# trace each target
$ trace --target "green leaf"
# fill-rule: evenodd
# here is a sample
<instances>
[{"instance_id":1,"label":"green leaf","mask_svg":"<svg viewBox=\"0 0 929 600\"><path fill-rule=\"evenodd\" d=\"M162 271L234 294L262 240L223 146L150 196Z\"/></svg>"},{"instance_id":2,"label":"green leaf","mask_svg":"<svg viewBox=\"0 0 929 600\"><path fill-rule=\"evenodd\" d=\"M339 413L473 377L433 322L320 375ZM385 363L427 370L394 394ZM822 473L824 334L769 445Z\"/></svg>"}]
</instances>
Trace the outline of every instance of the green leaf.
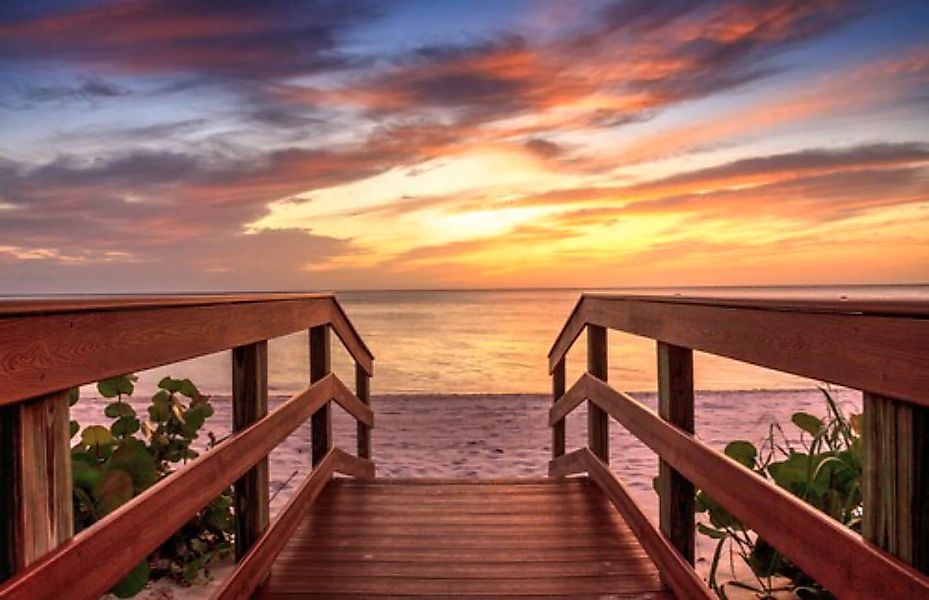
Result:
<instances>
[{"instance_id":1,"label":"green leaf","mask_svg":"<svg viewBox=\"0 0 929 600\"><path fill-rule=\"evenodd\" d=\"M706 525L702 523L697 523L697 528L700 533L714 539L723 539L727 537L726 532L715 529Z\"/></svg>"},{"instance_id":2,"label":"green leaf","mask_svg":"<svg viewBox=\"0 0 929 600\"><path fill-rule=\"evenodd\" d=\"M142 442L133 438L122 441L107 464L107 470L121 470L128 473L131 477L136 491L141 491L153 485L158 477L157 468L154 460Z\"/></svg>"},{"instance_id":3,"label":"green leaf","mask_svg":"<svg viewBox=\"0 0 929 600\"><path fill-rule=\"evenodd\" d=\"M179 382L179 386L177 392L189 398L193 399L197 398L201 395L197 387L192 383L190 379L184 379Z\"/></svg>"},{"instance_id":4,"label":"green leaf","mask_svg":"<svg viewBox=\"0 0 929 600\"><path fill-rule=\"evenodd\" d=\"M179 392L182 385L182 381L173 379L167 376L158 382L158 387L169 392L174 393Z\"/></svg>"},{"instance_id":5,"label":"green leaf","mask_svg":"<svg viewBox=\"0 0 929 600\"><path fill-rule=\"evenodd\" d=\"M98 511L101 516L110 513L133 497L134 491L133 480L129 473L120 469L112 469L104 473L95 487L94 494L98 501Z\"/></svg>"},{"instance_id":6,"label":"green leaf","mask_svg":"<svg viewBox=\"0 0 929 600\"><path fill-rule=\"evenodd\" d=\"M69 399L69 406L74 406L79 400L79 387L74 387L69 389L68 395Z\"/></svg>"},{"instance_id":7,"label":"green leaf","mask_svg":"<svg viewBox=\"0 0 929 600\"><path fill-rule=\"evenodd\" d=\"M81 438L83 443L92 448L96 446L105 446L114 442L113 437L110 431L105 427L97 425L85 427L81 434Z\"/></svg>"},{"instance_id":8,"label":"green leaf","mask_svg":"<svg viewBox=\"0 0 929 600\"><path fill-rule=\"evenodd\" d=\"M133 434L140 429L140 421L134 417L121 417L112 424L110 429L113 435L123 437Z\"/></svg>"},{"instance_id":9,"label":"green leaf","mask_svg":"<svg viewBox=\"0 0 929 600\"><path fill-rule=\"evenodd\" d=\"M738 440L729 443L724 449L724 453L741 464L749 468L754 468L755 464L755 459L758 453L754 445L748 441Z\"/></svg>"},{"instance_id":10,"label":"green leaf","mask_svg":"<svg viewBox=\"0 0 929 600\"><path fill-rule=\"evenodd\" d=\"M70 438L73 438L77 434L80 429L80 426L77 420L70 420L69 426L70 434Z\"/></svg>"},{"instance_id":11,"label":"green leaf","mask_svg":"<svg viewBox=\"0 0 929 600\"><path fill-rule=\"evenodd\" d=\"M137 595L145 586L149 580L150 576L150 568L147 560L143 560L117 583L110 591L119 598L128 598Z\"/></svg>"},{"instance_id":12,"label":"green leaf","mask_svg":"<svg viewBox=\"0 0 929 600\"><path fill-rule=\"evenodd\" d=\"M72 478L74 486L90 491L94 490L98 484L103 472L98 468L80 460L76 460L72 462Z\"/></svg>"},{"instance_id":13,"label":"green leaf","mask_svg":"<svg viewBox=\"0 0 929 600\"><path fill-rule=\"evenodd\" d=\"M792 415L791 421L801 429L813 436L817 435L823 427L822 421L818 418L806 412L797 412Z\"/></svg>"},{"instance_id":14,"label":"green leaf","mask_svg":"<svg viewBox=\"0 0 929 600\"><path fill-rule=\"evenodd\" d=\"M148 409L149 415L152 421L156 423L163 423L168 421L171 415L171 404L168 402L155 401Z\"/></svg>"},{"instance_id":15,"label":"green leaf","mask_svg":"<svg viewBox=\"0 0 929 600\"><path fill-rule=\"evenodd\" d=\"M113 402L105 407L104 413L108 418L129 417L134 417L136 413L132 406L124 402Z\"/></svg>"},{"instance_id":16,"label":"green leaf","mask_svg":"<svg viewBox=\"0 0 929 600\"><path fill-rule=\"evenodd\" d=\"M123 375L117 377L101 380L97 385L98 392L104 397L111 398L119 396L120 394L131 395L134 390L134 382L135 377L131 375Z\"/></svg>"}]
</instances>

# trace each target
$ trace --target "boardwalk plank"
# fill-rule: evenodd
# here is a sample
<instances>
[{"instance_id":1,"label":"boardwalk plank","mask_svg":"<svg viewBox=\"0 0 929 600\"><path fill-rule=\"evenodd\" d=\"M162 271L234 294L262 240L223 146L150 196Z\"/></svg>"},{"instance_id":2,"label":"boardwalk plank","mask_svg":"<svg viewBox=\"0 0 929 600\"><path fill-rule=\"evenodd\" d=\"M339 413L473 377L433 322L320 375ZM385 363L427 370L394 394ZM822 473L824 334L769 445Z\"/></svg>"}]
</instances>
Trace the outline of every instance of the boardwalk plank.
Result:
<instances>
[{"instance_id":1,"label":"boardwalk plank","mask_svg":"<svg viewBox=\"0 0 929 600\"><path fill-rule=\"evenodd\" d=\"M599 490L584 478L552 480L379 480L367 482L332 480L276 560L268 580L255 596L264 600L324 597L352 598L403 597L472 598L476 597L571 598L596 597L669 599L656 568L626 524Z\"/></svg>"}]
</instances>

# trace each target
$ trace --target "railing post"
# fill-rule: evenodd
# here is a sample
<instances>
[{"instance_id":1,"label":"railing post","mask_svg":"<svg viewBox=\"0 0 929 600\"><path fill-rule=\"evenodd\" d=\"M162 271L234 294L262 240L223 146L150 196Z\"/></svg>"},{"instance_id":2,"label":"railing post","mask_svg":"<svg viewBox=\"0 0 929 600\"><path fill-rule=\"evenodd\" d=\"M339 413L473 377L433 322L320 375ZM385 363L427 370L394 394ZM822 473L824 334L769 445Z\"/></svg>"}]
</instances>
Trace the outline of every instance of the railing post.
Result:
<instances>
[{"instance_id":1,"label":"railing post","mask_svg":"<svg viewBox=\"0 0 929 600\"><path fill-rule=\"evenodd\" d=\"M929 573L929 408L906 403L895 399L865 392L863 396L863 427L864 457L862 485L863 505L862 535L923 573Z\"/></svg>"},{"instance_id":2,"label":"railing post","mask_svg":"<svg viewBox=\"0 0 929 600\"><path fill-rule=\"evenodd\" d=\"M658 406L660 416L674 426L689 433L694 433L694 402L693 353L691 349L658 341L657 348L659 401ZM694 509L695 491L692 483L662 460L659 465L658 491L659 495L659 523L662 531L690 564L694 565L695 543L695 526Z\"/></svg>"},{"instance_id":3,"label":"railing post","mask_svg":"<svg viewBox=\"0 0 929 600\"><path fill-rule=\"evenodd\" d=\"M564 394L566 390L566 373L565 358L562 358L556 365L552 373L552 404L556 403ZM565 431L566 427L564 418L556 423L552 425L552 458L555 459L565 454L565 442L566 436Z\"/></svg>"},{"instance_id":4,"label":"railing post","mask_svg":"<svg viewBox=\"0 0 929 600\"><path fill-rule=\"evenodd\" d=\"M268 366L267 341L262 341L232 349L232 361L233 433L242 431L265 416L268 410ZM234 483L235 503L235 543L236 561L241 560L267 527L269 522L269 482L268 459L267 456Z\"/></svg>"},{"instance_id":5,"label":"railing post","mask_svg":"<svg viewBox=\"0 0 929 600\"><path fill-rule=\"evenodd\" d=\"M68 391L61 391L0 408L0 514L4 515L0 536L0 582L29 565L73 535L73 524Z\"/></svg>"},{"instance_id":6,"label":"railing post","mask_svg":"<svg viewBox=\"0 0 929 600\"><path fill-rule=\"evenodd\" d=\"M311 383L315 383L330 373L331 369L330 356L330 329L328 323L314 327L309 330L309 342L310 376ZM312 466L314 467L321 461L332 446L331 402L328 402L311 417Z\"/></svg>"},{"instance_id":7,"label":"railing post","mask_svg":"<svg viewBox=\"0 0 929 600\"><path fill-rule=\"evenodd\" d=\"M360 458L371 459L371 429L366 425L360 421L356 423L357 441L357 454ZM361 365L356 362L355 368L356 382L356 394L359 400L366 405L370 405L370 377Z\"/></svg>"},{"instance_id":8,"label":"railing post","mask_svg":"<svg viewBox=\"0 0 929 600\"><path fill-rule=\"evenodd\" d=\"M605 327L587 324L587 355L588 373L603 381L607 381L608 358L607 333ZM588 446L595 455L605 462L609 463L609 439L608 414L592 402L588 401Z\"/></svg>"}]
</instances>

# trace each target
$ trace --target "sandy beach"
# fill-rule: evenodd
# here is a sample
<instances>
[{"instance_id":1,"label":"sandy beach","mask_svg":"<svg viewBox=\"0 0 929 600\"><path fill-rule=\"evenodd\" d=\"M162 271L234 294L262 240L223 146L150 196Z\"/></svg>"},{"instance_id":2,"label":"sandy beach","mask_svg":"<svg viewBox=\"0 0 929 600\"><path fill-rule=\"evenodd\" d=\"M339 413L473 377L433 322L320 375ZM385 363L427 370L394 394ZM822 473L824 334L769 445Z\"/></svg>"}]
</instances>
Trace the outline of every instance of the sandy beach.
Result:
<instances>
[{"instance_id":1,"label":"sandy beach","mask_svg":"<svg viewBox=\"0 0 929 600\"><path fill-rule=\"evenodd\" d=\"M539 394L465 395L395 395L375 396L372 402L377 417L372 446L378 477L492 478L545 477L550 453L550 429L545 425L550 398ZM818 390L779 390L771 391L698 392L696 404L697 436L719 450L732 439L762 440L771 422L789 423L790 414L800 409L821 416L826 407ZM611 426L611 466L626 482L651 518L657 517L657 504L651 481L657 472L656 455L613 422ZM309 423L302 425L270 455L271 518L283 507L292 491L309 472ZM142 599L196 599L207 597L211 588L228 572L229 566L213 569L213 583L185 588L160 581L138 597ZM355 422L337 407L333 419L335 445L354 453L355 446ZM212 399L215 411L205 427L221 438L230 431L231 403L228 397L217 396ZM567 450L583 445L586 438L586 414L583 406L567 420ZM86 397L72 409L72 416L84 425L101 422L103 402ZM859 393L842 390L837 395L845 411L856 412L860 406ZM705 569L712 546L698 536L698 569ZM655 393L633 394L647 405L655 407ZM141 395L131 401L140 410L147 404ZM284 396L270 399L272 409L285 400Z\"/></svg>"}]
</instances>

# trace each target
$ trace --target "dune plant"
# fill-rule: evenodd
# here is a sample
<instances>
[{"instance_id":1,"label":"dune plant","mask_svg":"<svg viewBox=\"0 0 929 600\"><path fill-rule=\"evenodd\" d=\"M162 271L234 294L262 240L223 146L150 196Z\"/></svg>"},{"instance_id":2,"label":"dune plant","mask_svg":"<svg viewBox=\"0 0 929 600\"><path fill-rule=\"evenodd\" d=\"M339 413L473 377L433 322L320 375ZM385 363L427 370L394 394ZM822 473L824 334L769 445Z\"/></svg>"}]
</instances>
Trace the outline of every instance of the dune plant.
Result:
<instances>
[{"instance_id":1,"label":"dune plant","mask_svg":"<svg viewBox=\"0 0 929 600\"><path fill-rule=\"evenodd\" d=\"M862 447L859 415L845 416L828 389L821 388L827 407L826 417L820 418L805 412L795 412L791 418L792 425L799 429L799 443L793 443L779 424L771 424L767 435L757 447L748 440L735 440L725 447L725 454L831 517L856 531L860 531L862 504L861 484L862 476ZM721 598L726 598L725 587L718 581L718 568L726 552L734 571L736 556L748 566L755 579L754 583L739 582L740 587L747 587L763 598L771 598L776 591L789 590L801 598L819 599L832 598L830 594L748 527L733 516L703 491L697 491L696 511L707 519L697 525L699 533L717 541L707 582Z\"/></svg>"},{"instance_id":2,"label":"dune plant","mask_svg":"<svg viewBox=\"0 0 929 600\"><path fill-rule=\"evenodd\" d=\"M140 416L127 400L134 392L136 377L131 374L100 381L97 385L98 394L111 401L104 407L104 416L111 420L109 426L90 425L83 428L73 419L70 424L72 439L77 438L72 448L73 506L76 532L88 527L174 471L177 466L197 457L198 453L193 447L205 422L214 412L208 398L189 380L166 377L160 381L144 416ZM123 578L111 591L119 597L130 597L138 593L150 579L168 576L183 584L189 584L206 571L212 561L227 556L232 549L233 503L231 490L226 490ZM211 432L206 432L208 449L218 442ZM79 393L76 388L71 391L71 405L79 402Z\"/></svg>"}]
</instances>

